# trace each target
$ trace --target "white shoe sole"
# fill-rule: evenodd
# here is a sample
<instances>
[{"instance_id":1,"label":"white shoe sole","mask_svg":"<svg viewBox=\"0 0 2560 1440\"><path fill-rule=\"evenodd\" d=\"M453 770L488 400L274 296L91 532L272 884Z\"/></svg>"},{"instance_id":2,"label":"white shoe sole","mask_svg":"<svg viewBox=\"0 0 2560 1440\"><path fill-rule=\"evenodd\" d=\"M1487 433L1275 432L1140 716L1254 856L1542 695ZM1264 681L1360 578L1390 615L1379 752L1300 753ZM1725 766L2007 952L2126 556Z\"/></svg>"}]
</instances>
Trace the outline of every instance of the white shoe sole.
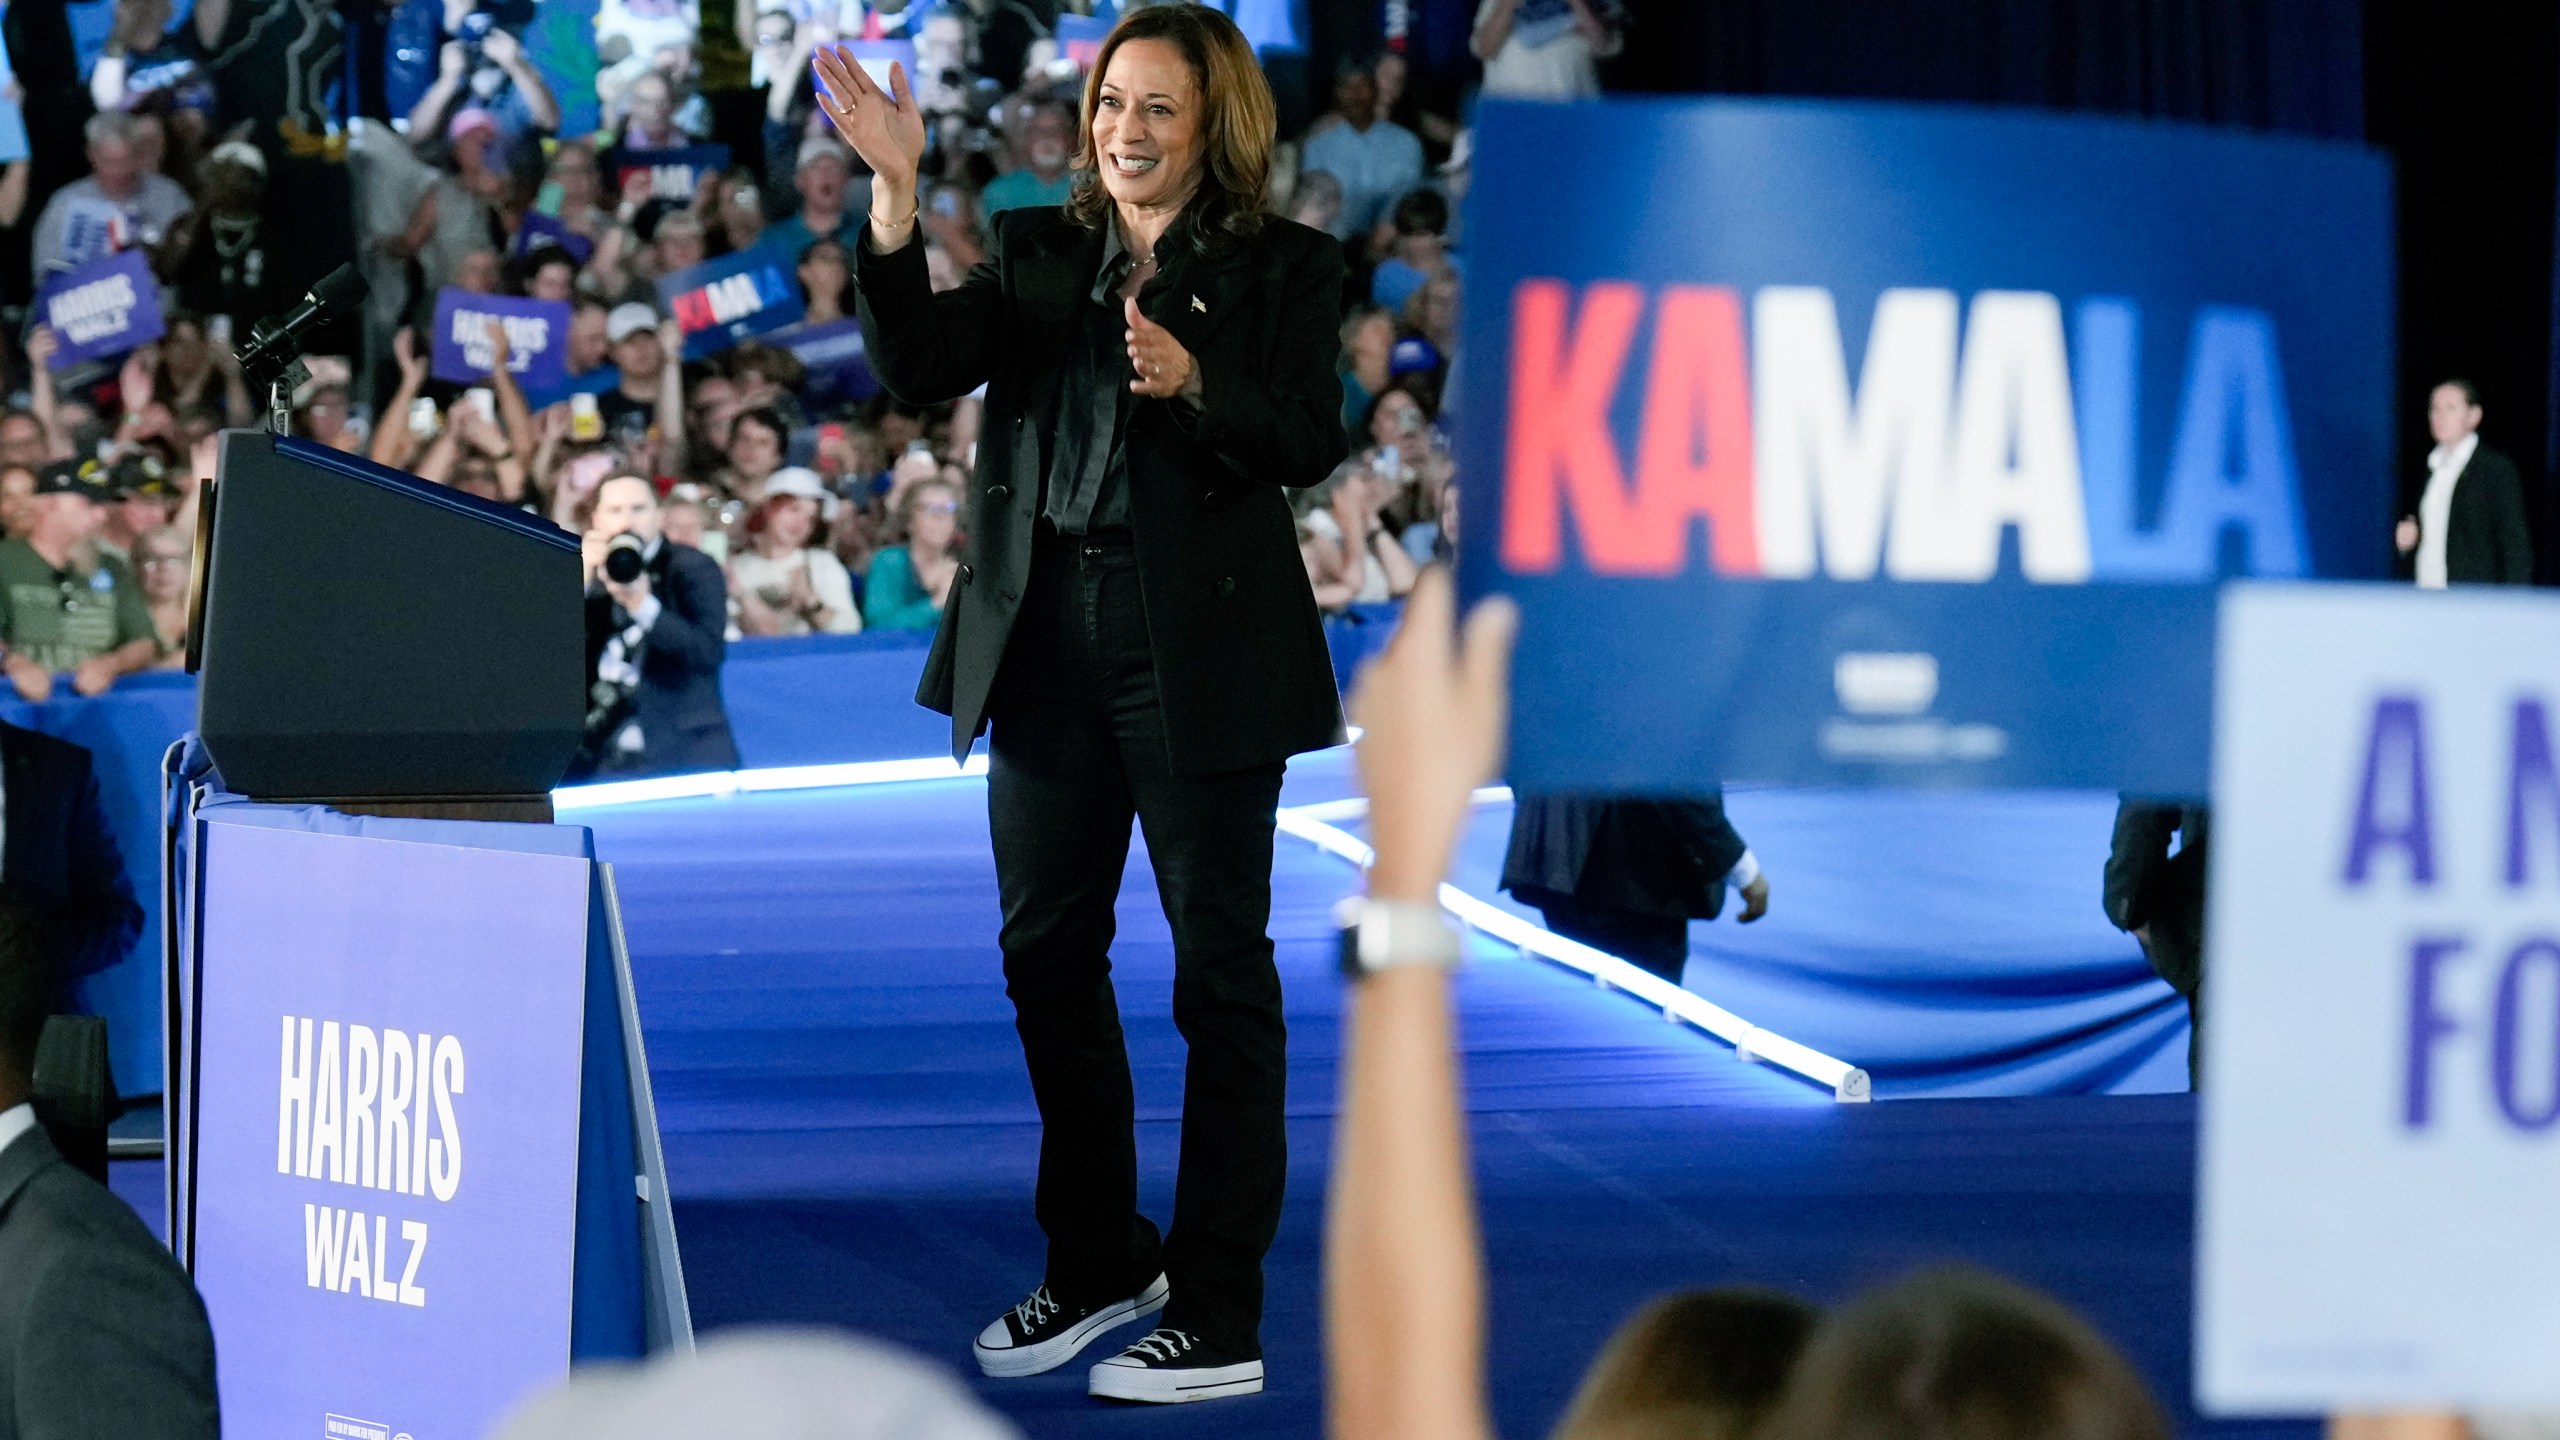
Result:
<instances>
[{"instance_id":1,"label":"white shoe sole","mask_svg":"<svg viewBox=\"0 0 2560 1440\"><path fill-rule=\"evenodd\" d=\"M1168 1280L1161 1273L1141 1295L1095 1311L1070 1329L1037 1345L991 1349L973 1341L973 1352L981 1372L990 1378L1017 1378L1044 1373L1067 1363L1105 1331L1163 1310L1169 1294Z\"/></svg>"},{"instance_id":2,"label":"white shoe sole","mask_svg":"<svg viewBox=\"0 0 2560 1440\"><path fill-rule=\"evenodd\" d=\"M1106 1361L1091 1367L1088 1393L1094 1397L1155 1404L1184 1403L1258 1393L1264 1388L1264 1365L1260 1359L1227 1366L1158 1370Z\"/></svg>"}]
</instances>

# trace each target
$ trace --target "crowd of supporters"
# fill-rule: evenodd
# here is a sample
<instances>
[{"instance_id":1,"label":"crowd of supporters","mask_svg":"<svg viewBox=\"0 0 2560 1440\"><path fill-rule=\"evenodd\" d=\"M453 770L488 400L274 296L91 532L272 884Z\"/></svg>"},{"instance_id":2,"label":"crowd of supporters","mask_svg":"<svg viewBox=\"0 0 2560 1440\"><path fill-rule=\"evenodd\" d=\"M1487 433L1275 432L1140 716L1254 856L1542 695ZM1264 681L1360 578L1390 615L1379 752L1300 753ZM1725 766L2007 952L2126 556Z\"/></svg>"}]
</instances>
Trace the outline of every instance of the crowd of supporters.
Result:
<instances>
[{"instance_id":1,"label":"crowd of supporters","mask_svg":"<svg viewBox=\"0 0 2560 1440\"><path fill-rule=\"evenodd\" d=\"M993 215L1066 198L1078 141L1083 36L1116 7L1085 0L609 0L569 20L523 0L414 0L325 11L274 0L21 0L5 28L27 135L14 151L1 118L0 306L25 306L51 280L139 249L159 282L166 334L127 355L70 363L39 302L0 343L11 407L0 414L0 606L11 680L32 699L65 677L90 694L131 670L176 663L194 498L218 431L262 416L236 357L257 322L288 307L319 274L353 256L372 287L362 325L340 325L293 400L297 434L585 530L602 482L639 475L664 497L666 534L722 564L734 637L932 628L956 566L979 409L974 399L920 410L881 391L864 364L849 291L851 251L867 218L868 176L816 107L811 56L818 46L858 41L906 57L931 124L922 219L935 285L950 288L988 256ZM1456 222L1473 149L1465 126L1478 92L1564 98L1597 92L1596 63L1622 42L1611 0L1479 0L1471 36L1483 73L1436 110L1415 95L1407 57L1390 48L1309 77L1291 5L1223 0L1261 44L1290 116L1268 204L1342 239L1352 258L1341 359L1350 459L1297 501L1309 581L1328 610L1399 597L1455 537L1455 485L1445 425L1464 261ZM569 306L560 386L529 396L504 371L472 384L435 362L432 321L454 294L535 297ZM796 287L799 321L719 348L683 333L662 296L661 276L757 251ZM38 614L37 590L76 597L63 614Z\"/></svg>"}]
</instances>

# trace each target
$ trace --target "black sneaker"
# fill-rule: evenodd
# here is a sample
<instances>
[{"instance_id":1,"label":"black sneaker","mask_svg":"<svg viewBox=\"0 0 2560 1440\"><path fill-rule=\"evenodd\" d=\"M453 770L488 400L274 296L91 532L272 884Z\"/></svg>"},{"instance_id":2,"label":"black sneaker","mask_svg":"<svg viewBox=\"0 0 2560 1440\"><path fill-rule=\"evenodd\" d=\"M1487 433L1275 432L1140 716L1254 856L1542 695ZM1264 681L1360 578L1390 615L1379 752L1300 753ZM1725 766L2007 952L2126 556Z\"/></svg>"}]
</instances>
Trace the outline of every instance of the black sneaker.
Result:
<instances>
[{"instance_id":1,"label":"black sneaker","mask_svg":"<svg viewBox=\"0 0 2560 1440\"><path fill-rule=\"evenodd\" d=\"M1065 1364L1105 1331L1160 1311L1166 1303L1169 1283L1161 1274L1137 1296L1095 1306L1061 1307L1046 1284L979 1333L972 1346L980 1371L989 1377L1008 1378L1039 1374Z\"/></svg>"},{"instance_id":2,"label":"black sneaker","mask_svg":"<svg viewBox=\"0 0 2560 1440\"><path fill-rule=\"evenodd\" d=\"M1264 1386L1263 1360L1214 1352L1189 1332L1161 1326L1118 1355L1094 1365L1089 1372L1089 1393L1096 1397L1148 1403L1180 1403L1258 1393Z\"/></svg>"}]
</instances>

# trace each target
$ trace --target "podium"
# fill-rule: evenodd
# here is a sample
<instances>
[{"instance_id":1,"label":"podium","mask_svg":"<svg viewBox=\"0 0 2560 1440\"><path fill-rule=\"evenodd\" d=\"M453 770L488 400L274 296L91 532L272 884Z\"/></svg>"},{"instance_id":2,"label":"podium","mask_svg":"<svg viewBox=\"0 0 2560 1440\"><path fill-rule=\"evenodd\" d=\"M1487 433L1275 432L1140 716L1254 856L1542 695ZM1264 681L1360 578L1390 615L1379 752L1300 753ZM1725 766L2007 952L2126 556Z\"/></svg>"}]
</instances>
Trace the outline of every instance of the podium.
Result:
<instances>
[{"instance_id":1,"label":"podium","mask_svg":"<svg viewBox=\"0 0 2560 1440\"><path fill-rule=\"evenodd\" d=\"M549 523L298 440L229 431L202 515L189 656L200 671L199 734L173 748L163 770L164 865L169 1242L203 1295L221 1356L224 1419L240 1433L476 1435L577 1364L691 1347L690 1322L614 881L585 827L550 824L549 793L572 756L584 721L584 626L578 541Z\"/></svg>"},{"instance_id":2,"label":"podium","mask_svg":"<svg viewBox=\"0 0 2560 1440\"><path fill-rule=\"evenodd\" d=\"M237 429L222 434L218 477L199 513L199 565L189 629L190 666L200 672L199 731L230 792L259 800L321 804L361 813L548 821L548 796L577 747L586 713L584 631L578 539L544 520L299 439Z\"/></svg>"}]
</instances>

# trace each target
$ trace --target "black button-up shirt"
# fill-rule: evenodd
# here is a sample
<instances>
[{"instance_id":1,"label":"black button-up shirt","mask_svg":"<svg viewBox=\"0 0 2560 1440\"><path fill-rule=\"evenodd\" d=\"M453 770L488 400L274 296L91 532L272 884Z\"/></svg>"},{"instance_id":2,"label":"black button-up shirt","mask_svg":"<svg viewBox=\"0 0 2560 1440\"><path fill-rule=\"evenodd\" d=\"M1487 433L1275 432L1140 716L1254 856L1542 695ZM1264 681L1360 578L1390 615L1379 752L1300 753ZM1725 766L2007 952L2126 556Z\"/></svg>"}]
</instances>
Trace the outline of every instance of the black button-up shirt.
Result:
<instances>
[{"instance_id":1,"label":"black button-up shirt","mask_svg":"<svg viewBox=\"0 0 2560 1440\"><path fill-rule=\"evenodd\" d=\"M1058 532L1075 536L1129 529L1129 489L1123 435L1136 396L1129 387L1136 378L1126 353L1127 322L1119 293L1137 263L1121 239L1116 217L1106 221L1104 256L1070 346L1060 404L1060 432L1046 480L1042 514ZM1159 250L1177 239L1170 231L1159 242Z\"/></svg>"}]
</instances>

